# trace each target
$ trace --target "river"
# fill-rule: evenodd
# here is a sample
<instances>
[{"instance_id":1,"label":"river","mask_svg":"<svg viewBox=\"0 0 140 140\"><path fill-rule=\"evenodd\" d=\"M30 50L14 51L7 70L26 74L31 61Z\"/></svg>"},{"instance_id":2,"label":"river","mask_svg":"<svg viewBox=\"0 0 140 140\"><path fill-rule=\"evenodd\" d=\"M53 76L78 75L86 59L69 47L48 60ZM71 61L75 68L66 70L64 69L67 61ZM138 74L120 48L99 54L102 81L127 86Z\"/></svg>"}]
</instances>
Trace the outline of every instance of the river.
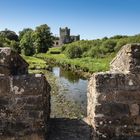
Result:
<instances>
[{"instance_id":1,"label":"river","mask_svg":"<svg viewBox=\"0 0 140 140\"><path fill-rule=\"evenodd\" d=\"M58 88L57 93L51 92L52 96L51 94L52 100L51 99L52 113L52 117L56 117L76 118L82 118L86 116L87 97L87 86L88 80L85 79L80 77L76 74L73 72L65 70L59 67L53 67L52 70L53 75L56 77L56 81Z\"/></svg>"}]
</instances>

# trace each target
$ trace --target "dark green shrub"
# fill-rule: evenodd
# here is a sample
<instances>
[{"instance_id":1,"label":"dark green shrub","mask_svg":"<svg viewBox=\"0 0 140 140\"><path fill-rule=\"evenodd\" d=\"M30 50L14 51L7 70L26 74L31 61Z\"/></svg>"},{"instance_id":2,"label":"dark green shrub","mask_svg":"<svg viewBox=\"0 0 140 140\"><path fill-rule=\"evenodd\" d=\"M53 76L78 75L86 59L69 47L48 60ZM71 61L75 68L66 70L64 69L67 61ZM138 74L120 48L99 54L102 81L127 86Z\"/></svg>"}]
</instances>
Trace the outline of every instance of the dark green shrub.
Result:
<instances>
[{"instance_id":1,"label":"dark green shrub","mask_svg":"<svg viewBox=\"0 0 140 140\"><path fill-rule=\"evenodd\" d=\"M69 46L68 48L67 46L65 53L68 58L80 58L82 54L82 51L80 47L78 46Z\"/></svg>"},{"instance_id":2,"label":"dark green shrub","mask_svg":"<svg viewBox=\"0 0 140 140\"><path fill-rule=\"evenodd\" d=\"M93 49L92 47L90 51L89 49L89 56L92 57L96 58L101 57L103 56L102 49L101 51L99 47L93 47Z\"/></svg>"},{"instance_id":3,"label":"dark green shrub","mask_svg":"<svg viewBox=\"0 0 140 140\"><path fill-rule=\"evenodd\" d=\"M117 43L115 42L117 41L111 40L105 40L107 41L103 42L101 48L100 46L101 51L102 49L104 53L110 53L114 52L114 49Z\"/></svg>"},{"instance_id":4,"label":"dark green shrub","mask_svg":"<svg viewBox=\"0 0 140 140\"><path fill-rule=\"evenodd\" d=\"M62 53L64 50L65 52L65 50L67 46L68 45L63 45L61 48Z\"/></svg>"}]
</instances>

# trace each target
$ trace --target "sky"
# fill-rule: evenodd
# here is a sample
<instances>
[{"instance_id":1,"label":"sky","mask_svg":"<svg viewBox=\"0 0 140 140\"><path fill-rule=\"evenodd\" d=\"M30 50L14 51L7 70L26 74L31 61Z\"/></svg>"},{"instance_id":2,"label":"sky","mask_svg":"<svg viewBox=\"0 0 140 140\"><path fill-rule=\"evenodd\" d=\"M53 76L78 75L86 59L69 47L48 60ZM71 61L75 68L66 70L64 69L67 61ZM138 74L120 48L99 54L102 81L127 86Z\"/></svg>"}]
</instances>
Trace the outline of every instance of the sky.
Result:
<instances>
[{"instance_id":1,"label":"sky","mask_svg":"<svg viewBox=\"0 0 140 140\"><path fill-rule=\"evenodd\" d=\"M108 37L116 35L134 35L140 33L140 0L0 0L0 30L4 30L6 28L13 30L17 33L23 29L28 27L33 28L42 24L46 24L51 28L51 32L55 35L59 35L59 27L70 27L72 35L76 35L80 34L81 39L93 39L102 38L106 36Z\"/></svg>"}]
</instances>

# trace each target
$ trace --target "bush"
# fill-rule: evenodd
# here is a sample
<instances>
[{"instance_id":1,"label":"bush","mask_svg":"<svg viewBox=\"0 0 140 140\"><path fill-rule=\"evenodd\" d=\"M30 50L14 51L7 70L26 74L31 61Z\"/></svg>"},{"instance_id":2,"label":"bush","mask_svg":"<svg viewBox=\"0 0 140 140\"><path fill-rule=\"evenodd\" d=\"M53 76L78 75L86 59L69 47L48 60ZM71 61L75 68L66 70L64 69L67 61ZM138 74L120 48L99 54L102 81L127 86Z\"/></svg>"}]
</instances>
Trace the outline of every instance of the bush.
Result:
<instances>
[{"instance_id":1,"label":"bush","mask_svg":"<svg viewBox=\"0 0 140 140\"><path fill-rule=\"evenodd\" d=\"M93 47L89 52L89 56L92 57L96 58L100 57L101 53L99 47Z\"/></svg>"},{"instance_id":2,"label":"bush","mask_svg":"<svg viewBox=\"0 0 140 140\"><path fill-rule=\"evenodd\" d=\"M69 46L68 48L67 46L65 53L68 58L80 58L82 54L82 51L80 47L78 46Z\"/></svg>"},{"instance_id":3,"label":"bush","mask_svg":"<svg viewBox=\"0 0 140 140\"><path fill-rule=\"evenodd\" d=\"M127 44L128 42L129 41L125 39L121 39L123 40L118 41L116 47L115 46L115 51L118 52L121 48L123 46Z\"/></svg>"},{"instance_id":4,"label":"bush","mask_svg":"<svg viewBox=\"0 0 140 140\"><path fill-rule=\"evenodd\" d=\"M110 53L114 52L114 49L117 43L115 42L117 41L111 40L106 40L106 41L102 43L102 45L100 49L103 50L104 53L107 54L105 53Z\"/></svg>"},{"instance_id":5,"label":"bush","mask_svg":"<svg viewBox=\"0 0 140 140\"><path fill-rule=\"evenodd\" d=\"M61 48L61 50L62 52L66 50L67 45L63 45Z\"/></svg>"}]
</instances>

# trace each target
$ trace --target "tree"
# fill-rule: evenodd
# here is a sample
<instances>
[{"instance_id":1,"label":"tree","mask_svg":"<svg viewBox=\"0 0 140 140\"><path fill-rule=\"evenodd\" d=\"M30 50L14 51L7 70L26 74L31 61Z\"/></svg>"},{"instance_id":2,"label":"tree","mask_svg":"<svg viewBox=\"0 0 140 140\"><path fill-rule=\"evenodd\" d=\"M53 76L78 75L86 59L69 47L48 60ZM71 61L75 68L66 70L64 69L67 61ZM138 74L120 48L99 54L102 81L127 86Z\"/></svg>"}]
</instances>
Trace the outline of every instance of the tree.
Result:
<instances>
[{"instance_id":1,"label":"tree","mask_svg":"<svg viewBox=\"0 0 140 140\"><path fill-rule=\"evenodd\" d=\"M30 28L25 28L21 31L19 31L19 40L21 40L24 35L25 34L29 31L34 31Z\"/></svg>"},{"instance_id":2,"label":"tree","mask_svg":"<svg viewBox=\"0 0 140 140\"><path fill-rule=\"evenodd\" d=\"M34 40L34 44L36 49L36 53L45 53L47 52L49 48L53 46L53 37L50 31L50 27L49 29L48 25L44 24L45 25L41 25L37 27L36 28L34 34L34 38L33 36Z\"/></svg>"},{"instance_id":3,"label":"tree","mask_svg":"<svg viewBox=\"0 0 140 140\"><path fill-rule=\"evenodd\" d=\"M114 49L117 43L116 42L116 41L109 39L107 40L104 42L103 42L101 47L100 47L104 52L105 53L109 53L114 52Z\"/></svg>"},{"instance_id":4,"label":"tree","mask_svg":"<svg viewBox=\"0 0 140 140\"><path fill-rule=\"evenodd\" d=\"M5 30L0 32L0 36L1 35L10 40L18 41L18 35L13 31L6 29Z\"/></svg>"},{"instance_id":5,"label":"tree","mask_svg":"<svg viewBox=\"0 0 140 140\"><path fill-rule=\"evenodd\" d=\"M21 53L25 55L30 56L34 54L35 52L34 44L33 39L33 31L30 31L26 32L23 36L20 41Z\"/></svg>"},{"instance_id":6,"label":"tree","mask_svg":"<svg viewBox=\"0 0 140 140\"><path fill-rule=\"evenodd\" d=\"M0 47L10 47L10 43L11 41L2 34L0 34Z\"/></svg>"},{"instance_id":7,"label":"tree","mask_svg":"<svg viewBox=\"0 0 140 140\"><path fill-rule=\"evenodd\" d=\"M89 52L88 52L90 57L98 58L99 56L99 58L102 57L103 57L103 56L102 52L98 46L94 47L92 47Z\"/></svg>"},{"instance_id":8,"label":"tree","mask_svg":"<svg viewBox=\"0 0 140 140\"><path fill-rule=\"evenodd\" d=\"M13 41L11 41L10 44L10 48L14 51L18 53L21 53L21 48L19 46L19 42Z\"/></svg>"}]
</instances>

